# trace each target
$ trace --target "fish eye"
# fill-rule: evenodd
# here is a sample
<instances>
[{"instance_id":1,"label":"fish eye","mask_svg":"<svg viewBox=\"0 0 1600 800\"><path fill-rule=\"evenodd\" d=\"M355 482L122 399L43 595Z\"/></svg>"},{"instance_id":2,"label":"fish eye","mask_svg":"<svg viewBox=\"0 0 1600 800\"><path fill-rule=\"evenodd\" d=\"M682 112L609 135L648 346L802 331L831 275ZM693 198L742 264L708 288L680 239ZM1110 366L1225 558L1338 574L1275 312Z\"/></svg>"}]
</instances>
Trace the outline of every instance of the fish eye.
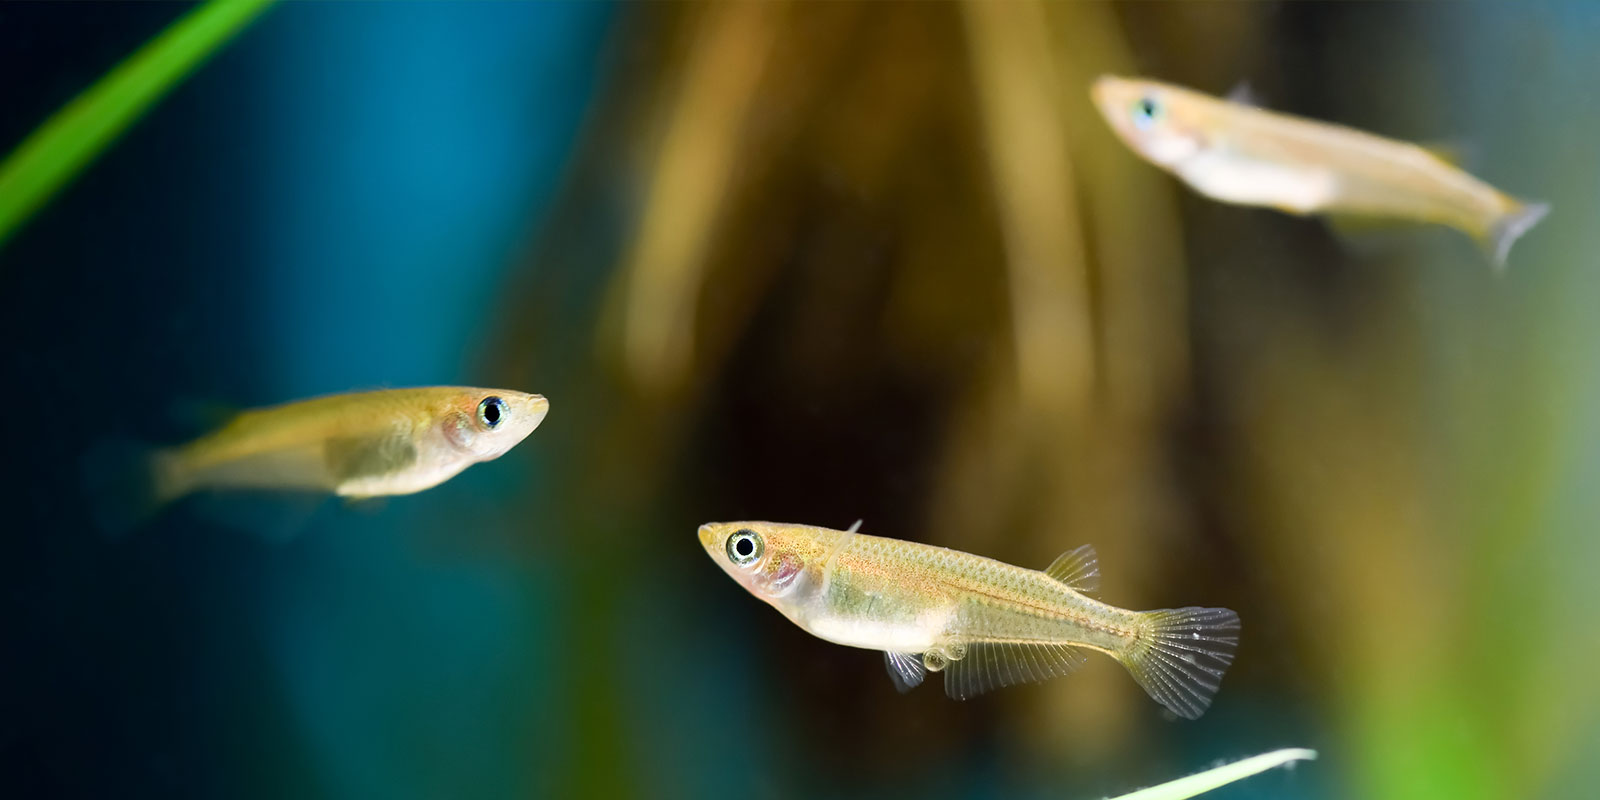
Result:
<instances>
[{"instance_id":1,"label":"fish eye","mask_svg":"<svg viewBox=\"0 0 1600 800\"><path fill-rule=\"evenodd\" d=\"M1162 105L1151 95L1144 95L1135 101L1132 108L1132 115L1136 126L1142 129L1147 129L1157 121L1162 114Z\"/></svg>"},{"instance_id":2,"label":"fish eye","mask_svg":"<svg viewBox=\"0 0 1600 800\"><path fill-rule=\"evenodd\" d=\"M481 401L478 407L478 420L487 428L492 429L498 426L505 416L506 410L505 403L499 396L490 396Z\"/></svg>"},{"instance_id":3,"label":"fish eye","mask_svg":"<svg viewBox=\"0 0 1600 800\"><path fill-rule=\"evenodd\" d=\"M728 538L726 545L726 552L731 561L741 566L751 564L760 557L764 549L764 545L760 536L753 531L746 529L741 529Z\"/></svg>"}]
</instances>

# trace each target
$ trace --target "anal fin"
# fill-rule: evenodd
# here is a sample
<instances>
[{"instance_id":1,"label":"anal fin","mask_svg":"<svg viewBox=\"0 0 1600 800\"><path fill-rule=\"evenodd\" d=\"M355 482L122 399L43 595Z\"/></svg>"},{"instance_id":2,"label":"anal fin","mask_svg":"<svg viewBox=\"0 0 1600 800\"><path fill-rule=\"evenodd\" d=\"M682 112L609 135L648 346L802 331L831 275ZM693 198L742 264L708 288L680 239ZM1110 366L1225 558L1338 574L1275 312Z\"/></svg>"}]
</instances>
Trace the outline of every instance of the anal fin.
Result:
<instances>
[{"instance_id":1,"label":"anal fin","mask_svg":"<svg viewBox=\"0 0 1600 800\"><path fill-rule=\"evenodd\" d=\"M1322 218L1327 229L1346 253L1354 257L1365 259L1396 252L1417 227L1417 221L1397 217L1346 212L1324 214Z\"/></svg>"},{"instance_id":2,"label":"anal fin","mask_svg":"<svg viewBox=\"0 0 1600 800\"><path fill-rule=\"evenodd\" d=\"M926 672L921 655L889 651L885 651L884 654L887 670L897 690L902 693L908 692L923 682Z\"/></svg>"},{"instance_id":3,"label":"anal fin","mask_svg":"<svg viewBox=\"0 0 1600 800\"><path fill-rule=\"evenodd\" d=\"M1067 644L1008 642L973 642L967 644L962 658L951 661L945 669L945 691L952 699L965 700L995 689L1018 684L1042 681L1072 673L1087 661L1081 649Z\"/></svg>"},{"instance_id":4,"label":"anal fin","mask_svg":"<svg viewBox=\"0 0 1600 800\"><path fill-rule=\"evenodd\" d=\"M284 544L295 538L307 528L318 513L328 505L328 495L319 492L255 490L203 491L191 498L189 504L197 517L217 526L249 534L268 544Z\"/></svg>"},{"instance_id":5,"label":"anal fin","mask_svg":"<svg viewBox=\"0 0 1600 800\"><path fill-rule=\"evenodd\" d=\"M1431 141L1418 143L1418 147L1448 165L1460 169L1467 169L1470 162L1478 161L1477 147L1462 141L1448 140L1446 141Z\"/></svg>"}]
</instances>

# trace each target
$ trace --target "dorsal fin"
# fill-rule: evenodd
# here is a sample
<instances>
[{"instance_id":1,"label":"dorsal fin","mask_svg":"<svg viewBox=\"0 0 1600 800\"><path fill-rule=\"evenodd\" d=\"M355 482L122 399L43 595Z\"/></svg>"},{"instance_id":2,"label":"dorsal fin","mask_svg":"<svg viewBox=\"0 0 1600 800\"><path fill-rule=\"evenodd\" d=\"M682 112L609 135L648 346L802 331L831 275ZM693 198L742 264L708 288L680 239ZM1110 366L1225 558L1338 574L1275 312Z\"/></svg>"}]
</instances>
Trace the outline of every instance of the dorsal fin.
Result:
<instances>
[{"instance_id":1,"label":"dorsal fin","mask_svg":"<svg viewBox=\"0 0 1600 800\"><path fill-rule=\"evenodd\" d=\"M1057 558L1044 570L1045 574L1065 584L1075 591L1086 594L1097 592L1099 588L1100 578L1097 556L1093 547L1087 544L1064 553Z\"/></svg>"},{"instance_id":2,"label":"dorsal fin","mask_svg":"<svg viewBox=\"0 0 1600 800\"><path fill-rule=\"evenodd\" d=\"M1241 105L1260 108L1262 104L1259 96L1247 80L1242 80L1235 84L1226 96L1228 101Z\"/></svg>"},{"instance_id":3,"label":"dorsal fin","mask_svg":"<svg viewBox=\"0 0 1600 800\"><path fill-rule=\"evenodd\" d=\"M1418 143L1419 147L1440 160L1453 167L1463 168L1468 161L1476 156L1475 148L1465 141L1457 140L1438 140Z\"/></svg>"},{"instance_id":4,"label":"dorsal fin","mask_svg":"<svg viewBox=\"0 0 1600 800\"><path fill-rule=\"evenodd\" d=\"M197 434L217 430L236 418L244 409L235 405L195 398L181 398L169 404L168 415L179 427Z\"/></svg>"}]
</instances>

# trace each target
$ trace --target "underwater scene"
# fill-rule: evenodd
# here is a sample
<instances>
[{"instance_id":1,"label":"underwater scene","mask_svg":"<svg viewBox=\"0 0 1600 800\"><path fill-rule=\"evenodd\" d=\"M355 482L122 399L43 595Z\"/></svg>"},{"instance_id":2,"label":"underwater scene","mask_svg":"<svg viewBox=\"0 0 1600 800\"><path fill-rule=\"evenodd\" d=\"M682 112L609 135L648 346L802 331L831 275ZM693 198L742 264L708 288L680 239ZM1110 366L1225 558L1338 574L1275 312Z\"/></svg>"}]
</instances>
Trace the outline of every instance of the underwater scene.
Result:
<instances>
[{"instance_id":1,"label":"underwater scene","mask_svg":"<svg viewBox=\"0 0 1600 800\"><path fill-rule=\"evenodd\" d=\"M211 2L0 3L0 312L8 463L0 567L0 798L780 798L1583 800L1600 794L1600 3L1578 2L859 2Z\"/></svg>"}]
</instances>

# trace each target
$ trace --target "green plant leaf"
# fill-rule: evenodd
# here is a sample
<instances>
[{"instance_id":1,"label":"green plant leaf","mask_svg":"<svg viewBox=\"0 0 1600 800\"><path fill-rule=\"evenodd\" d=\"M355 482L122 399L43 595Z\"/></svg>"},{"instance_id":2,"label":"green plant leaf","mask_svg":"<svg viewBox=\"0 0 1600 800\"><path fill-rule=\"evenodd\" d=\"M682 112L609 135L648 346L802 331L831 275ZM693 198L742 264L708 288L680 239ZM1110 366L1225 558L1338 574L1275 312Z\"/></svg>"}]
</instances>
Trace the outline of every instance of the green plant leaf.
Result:
<instances>
[{"instance_id":1,"label":"green plant leaf","mask_svg":"<svg viewBox=\"0 0 1600 800\"><path fill-rule=\"evenodd\" d=\"M0 247L48 200L117 138L134 121L260 13L273 0L212 0L182 17L66 105L31 134L0 165Z\"/></svg>"},{"instance_id":2,"label":"green plant leaf","mask_svg":"<svg viewBox=\"0 0 1600 800\"><path fill-rule=\"evenodd\" d=\"M1246 759L1118 797L1111 800L1184 800L1284 764L1299 760L1316 759L1316 752L1308 749L1284 749Z\"/></svg>"}]
</instances>

